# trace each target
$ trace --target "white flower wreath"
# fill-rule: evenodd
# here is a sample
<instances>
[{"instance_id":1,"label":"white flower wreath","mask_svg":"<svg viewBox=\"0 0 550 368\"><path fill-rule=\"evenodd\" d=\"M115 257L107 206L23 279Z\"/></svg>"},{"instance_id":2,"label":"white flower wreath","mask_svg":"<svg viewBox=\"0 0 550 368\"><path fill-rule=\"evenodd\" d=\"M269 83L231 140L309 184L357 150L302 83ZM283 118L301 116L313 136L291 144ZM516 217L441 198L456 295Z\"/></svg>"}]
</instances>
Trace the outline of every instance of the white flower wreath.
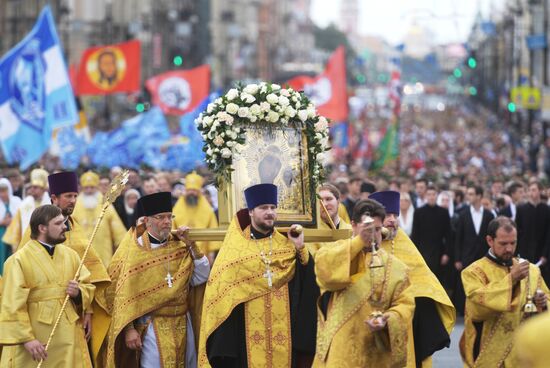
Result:
<instances>
[{"instance_id":1,"label":"white flower wreath","mask_svg":"<svg viewBox=\"0 0 550 368\"><path fill-rule=\"evenodd\" d=\"M323 161L325 152L329 149L328 144L329 131L327 118L317 115L315 107L303 93L274 84L263 82L259 84L251 84L230 89L226 94L208 105L206 111L200 114L195 122L204 140L203 150L206 154L206 161L210 169L214 172L217 186L224 181L230 181L231 177L233 157L241 153L245 139L245 131L248 126L271 124L275 126L288 126L303 129L307 138L310 176L316 186L324 179Z\"/></svg>"}]
</instances>

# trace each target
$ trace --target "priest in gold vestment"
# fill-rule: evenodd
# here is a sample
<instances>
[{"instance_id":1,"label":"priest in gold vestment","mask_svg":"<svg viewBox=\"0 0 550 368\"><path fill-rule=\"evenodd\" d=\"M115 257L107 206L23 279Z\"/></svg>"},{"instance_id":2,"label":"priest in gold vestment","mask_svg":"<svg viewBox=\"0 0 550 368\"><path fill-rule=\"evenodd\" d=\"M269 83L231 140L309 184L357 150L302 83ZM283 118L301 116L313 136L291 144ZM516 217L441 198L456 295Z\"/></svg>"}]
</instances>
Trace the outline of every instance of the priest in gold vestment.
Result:
<instances>
[{"instance_id":1,"label":"priest in gold vestment","mask_svg":"<svg viewBox=\"0 0 550 368\"><path fill-rule=\"evenodd\" d=\"M341 240L331 245L320 248L315 259L315 270L321 293L318 303L318 328L316 352L313 367L405 367L407 355L407 325L412 316L415 301L411 295L406 265L383 250L373 253L373 246L377 247L381 241L381 231L385 210L379 203L369 200L361 200L355 205L352 218L355 237L348 240Z\"/></svg>"},{"instance_id":2,"label":"priest in gold vestment","mask_svg":"<svg viewBox=\"0 0 550 368\"><path fill-rule=\"evenodd\" d=\"M218 228L218 222L214 211L212 207L204 196L201 191L203 186L204 181L202 177L194 172L192 172L185 177L185 194L178 199L173 209L174 218L173 222L174 228L181 226L188 226L191 228L203 229L208 228ZM214 252L218 251L221 244L219 242L205 241L199 241L197 244L201 251L210 256Z\"/></svg>"},{"instance_id":3,"label":"priest in gold vestment","mask_svg":"<svg viewBox=\"0 0 550 368\"><path fill-rule=\"evenodd\" d=\"M382 243L381 248L401 261L409 268L409 277L411 285L411 292L415 300L415 309L412 321L409 328L407 367L430 367L432 354L450 345L450 335L456 320L456 311L445 290L435 275L429 268L422 256L412 241L399 226L398 218L400 211L400 193L395 191L382 191L371 194L369 198L377 201L385 207L387 215L384 221L384 225L389 231L389 235Z\"/></svg>"},{"instance_id":4,"label":"priest in gold vestment","mask_svg":"<svg viewBox=\"0 0 550 368\"><path fill-rule=\"evenodd\" d=\"M73 279L80 263L80 259L76 252L61 244L65 239L65 220L59 208L51 205L44 205L35 210L30 218L31 239L23 249L10 257L6 262L0 312L0 343L3 347L0 367L34 367L40 359L44 359L43 367L92 367L81 317L92 301L95 287L89 282L90 274L86 267L82 267L75 281ZM67 293L70 298L47 352L45 346Z\"/></svg>"},{"instance_id":5,"label":"priest in gold vestment","mask_svg":"<svg viewBox=\"0 0 550 368\"><path fill-rule=\"evenodd\" d=\"M7 228L2 240L5 244L9 244L14 251L17 249L27 229L31 215L35 208L42 205L51 203L48 191L48 172L42 169L35 169L31 171L30 178L30 185L29 190L30 194L23 199L16 213L12 214L13 218L10 224ZM27 237L26 242L29 238Z\"/></svg>"},{"instance_id":6,"label":"priest in gold vestment","mask_svg":"<svg viewBox=\"0 0 550 368\"><path fill-rule=\"evenodd\" d=\"M293 236L285 237L275 229L277 197L277 187L272 184L259 184L247 188L244 192L248 208L239 211L228 228L223 244L215 261L205 290L199 347L199 367L240 368L244 367L281 368L310 366L314 353L316 322L314 292L318 293L314 278L312 258L304 247L303 234Z\"/></svg>"},{"instance_id":7,"label":"priest in gold vestment","mask_svg":"<svg viewBox=\"0 0 550 368\"><path fill-rule=\"evenodd\" d=\"M99 189L100 176L90 170L81 176L80 181L81 192L78 197L72 217L81 225L87 238L91 238L90 237L102 210L103 204L103 196ZM109 205L95 236L93 243L93 247L101 259L105 267L108 267L115 249L124 237L127 231L122 221L113 206Z\"/></svg>"},{"instance_id":8,"label":"priest in gold vestment","mask_svg":"<svg viewBox=\"0 0 550 368\"><path fill-rule=\"evenodd\" d=\"M171 235L172 219L171 192L160 192L140 198L139 203L144 213L146 230L142 234L132 227L115 253L109 270L112 280L112 284L99 299L104 299L112 318L106 343L103 366L129 368L135 367L150 368L162 367L171 368L196 367L196 336L199 331L197 326L192 325L199 320L191 314L200 313L200 300L193 304L191 296L195 288L206 282L210 271L209 261L199 250L194 242L189 241L186 235L187 227L179 227L177 236Z\"/></svg>"},{"instance_id":9,"label":"priest in gold vestment","mask_svg":"<svg viewBox=\"0 0 550 368\"><path fill-rule=\"evenodd\" d=\"M78 178L74 172L59 172L49 176L48 180L52 204L60 208L66 219L67 230L65 233L66 239L62 244L77 252L79 257L83 257L88 242L88 238L79 224L72 216L78 195ZM92 319L92 314L96 313L95 317L101 314L105 313L105 306L98 304L95 299L91 305L86 308L86 312L83 324L86 331L86 337L91 339L92 350L96 353L99 349L101 342L104 337L108 326L104 324L96 324ZM91 247L84 260L84 264L90 273L90 282L96 286L96 292L106 287L110 281L107 271L101 260L93 247ZM30 237L30 229L27 229L19 246L18 251L25 247ZM92 335L92 328L94 331Z\"/></svg>"},{"instance_id":10,"label":"priest in gold vestment","mask_svg":"<svg viewBox=\"0 0 550 368\"><path fill-rule=\"evenodd\" d=\"M514 221L505 217L498 217L489 222L486 239L490 248L486 255L463 270L461 275L466 295L465 326L460 343L460 349L465 367L518 367L513 336L523 319L529 316L525 311L525 304L533 303L534 312L542 313L546 311L549 291L541 276L539 268L525 260L514 257L517 241L517 231Z\"/></svg>"}]
</instances>

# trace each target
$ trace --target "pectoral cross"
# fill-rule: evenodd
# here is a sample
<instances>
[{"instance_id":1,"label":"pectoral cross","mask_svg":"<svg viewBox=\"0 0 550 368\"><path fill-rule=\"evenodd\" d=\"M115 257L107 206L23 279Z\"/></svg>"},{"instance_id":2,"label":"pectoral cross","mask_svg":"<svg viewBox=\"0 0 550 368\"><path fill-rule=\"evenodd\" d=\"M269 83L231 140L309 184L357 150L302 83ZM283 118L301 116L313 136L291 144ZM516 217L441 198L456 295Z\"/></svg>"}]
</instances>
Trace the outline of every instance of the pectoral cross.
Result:
<instances>
[{"instance_id":1,"label":"pectoral cross","mask_svg":"<svg viewBox=\"0 0 550 368\"><path fill-rule=\"evenodd\" d=\"M165 279L167 282L168 287L171 288L173 287L173 279L172 275L168 272L165 278Z\"/></svg>"},{"instance_id":2,"label":"pectoral cross","mask_svg":"<svg viewBox=\"0 0 550 368\"><path fill-rule=\"evenodd\" d=\"M272 288L272 277L276 274L269 269L271 268L267 268L266 272L263 275L263 277L267 279L269 289L270 288Z\"/></svg>"}]
</instances>

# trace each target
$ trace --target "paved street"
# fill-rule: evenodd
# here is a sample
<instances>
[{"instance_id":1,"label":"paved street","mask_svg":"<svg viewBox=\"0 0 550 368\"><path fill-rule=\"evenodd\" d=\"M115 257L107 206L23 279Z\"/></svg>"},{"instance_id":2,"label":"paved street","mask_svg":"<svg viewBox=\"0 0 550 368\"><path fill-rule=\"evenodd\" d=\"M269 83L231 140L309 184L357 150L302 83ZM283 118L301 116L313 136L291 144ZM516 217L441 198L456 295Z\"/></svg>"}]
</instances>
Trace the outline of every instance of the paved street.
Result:
<instances>
[{"instance_id":1,"label":"paved street","mask_svg":"<svg viewBox=\"0 0 550 368\"><path fill-rule=\"evenodd\" d=\"M436 353L433 358L433 368L459 368L463 367L462 361L460 355L458 344L464 327L463 318L459 317L456 324L454 329L451 334L451 344L450 348L444 349Z\"/></svg>"}]
</instances>

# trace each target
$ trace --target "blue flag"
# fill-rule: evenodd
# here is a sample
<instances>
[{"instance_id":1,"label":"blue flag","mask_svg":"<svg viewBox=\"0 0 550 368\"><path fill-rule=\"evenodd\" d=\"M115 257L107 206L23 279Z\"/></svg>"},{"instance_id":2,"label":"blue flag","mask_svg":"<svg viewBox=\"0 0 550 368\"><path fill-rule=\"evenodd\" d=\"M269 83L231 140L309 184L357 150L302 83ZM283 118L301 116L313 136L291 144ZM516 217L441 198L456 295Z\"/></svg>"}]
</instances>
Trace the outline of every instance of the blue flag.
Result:
<instances>
[{"instance_id":1,"label":"blue flag","mask_svg":"<svg viewBox=\"0 0 550 368\"><path fill-rule=\"evenodd\" d=\"M64 169L75 170L78 166L82 157L86 152L88 144L83 136L77 134L73 127L63 127L57 133L57 142L59 146L59 156L61 165Z\"/></svg>"},{"instance_id":2,"label":"blue flag","mask_svg":"<svg viewBox=\"0 0 550 368\"><path fill-rule=\"evenodd\" d=\"M97 132L88 146L88 155L92 163L97 166L107 167L120 166L125 167L138 168L143 163L150 164L147 159L152 156L150 152L156 152L166 141L170 139L170 133L167 122L162 112L159 107L154 107L147 112L138 115L123 122L119 128L109 132Z\"/></svg>"},{"instance_id":3,"label":"blue flag","mask_svg":"<svg viewBox=\"0 0 550 368\"><path fill-rule=\"evenodd\" d=\"M37 161L50 145L53 129L76 124L78 120L76 104L59 40L50 7L46 6L42 11L35 25L29 34L0 60L0 140L4 156L8 163L19 163L21 170L24 170Z\"/></svg>"}]
</instances>

